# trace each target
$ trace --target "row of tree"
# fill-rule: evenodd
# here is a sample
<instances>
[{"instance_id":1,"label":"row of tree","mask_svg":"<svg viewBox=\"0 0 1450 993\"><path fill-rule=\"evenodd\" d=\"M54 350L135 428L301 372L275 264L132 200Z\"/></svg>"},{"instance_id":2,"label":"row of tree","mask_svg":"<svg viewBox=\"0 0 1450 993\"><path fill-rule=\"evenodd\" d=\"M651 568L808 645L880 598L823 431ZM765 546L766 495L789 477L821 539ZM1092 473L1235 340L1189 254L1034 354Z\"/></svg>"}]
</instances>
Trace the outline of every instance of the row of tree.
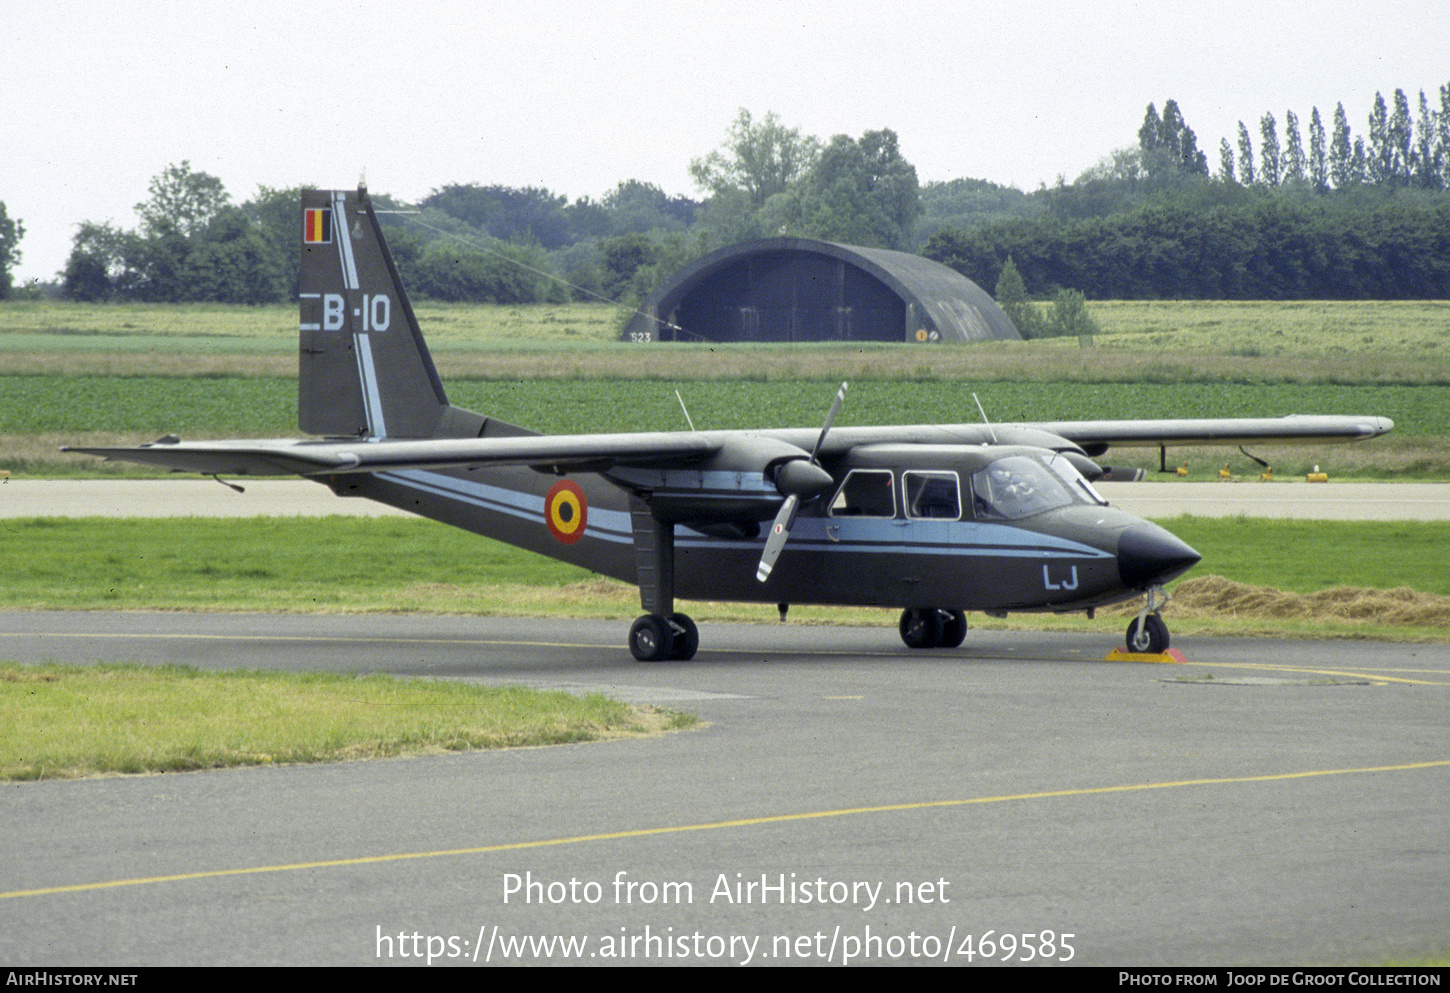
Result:
<instances>
[{"instance_id":1,"label":"row of tree","mask_svg":"<svg viewBox=\"0 0 1450 993\"><path fill-rule=\"evenodd\" d=\"M1327 131L1317 106L1311 110L1307 147L1294 111L1286 112L1282 145L1275 116L1267 112L1259 122L1260 143L1257 163L1248 127L1241 121L1238 128L1237 153L1226 137L1220 144L1219 179L1248 184L1308 186L1318 192L1343 190L1366 184L1437 190L1450 188L1450 83L1440 88L1438 109L1433 109L1423 89L1419 94L1418 119L1412 119L1409 100L1401 88L1394 92L1392 112L1382 95L1377 93L1368 121L1368 138L1352 135L1342 102L1336 106L1331 127Z\"/></svg>"},{"instance_id":2,"label":"row of tree","mask_svg":"<svg viewBox=\"0 0 1450 993\"><path fill-rule=\"evenodd\" d=\"M1442 299L1450 296L1450 194L1367 190L1330 199L1296 196L1277 190L1240 188L1215 197L1160 195L1126 212L1066 220L1049 215L1030 221L986 226L970 231L947 228L932 236L922 254L953 267L982 286L994 286L1011 259L1031 294L1045 296L1069 286L1097 299L1185 298L1212 299Z\"/></svg>"},{"instance_id":3,"label":"row of tree","mask_svg":"<svg viewBox=\"0 0 1450 993\"><path fill-rule=\"evenodd\" d=\"M1312 114L1307 153L1293 112L1288 115L1283 147L1272 114L1263 116L1257 168L1246 126L1240 124L1240 154L1222 143L1218 175L1209 176L1207 159L1175 101L1168 100L1161 115L1149 104L1135 146L1120 150L1073 182L1040 191L1041 213L971 226L944 225L928 238L921 251L985 286L994 286L1013 261L1029 293L1045 299L1070 286L1094 298L1345 299L1450 298L1450 86L1440 88L1440 111L1432 110L1422 92L1418 122L1412 122L1403 90L1396 90L1392 114L1379 94L1369 117L1369 140L1351 137L1342 103L1336 109L1332 133L1325 133L1317 107Z\"/></svg>"},{"instance_id":4,"label":"row of tree","mask_svg":"<svg viewBox=\"0 0 1450 993\"><path fill-rule=\"evenodd\" d=\"M784 125L776 115L739 112L720 147L690 164L703 200L668 195L652 184L630 179L599 199L569 200L544 188L446 184L413 206L376 194L379 205L401 211L383 216L399 267L414 292L441 300L481 300L510 303L585 298L624 300L643 296L680 265L718 247L751 238L784 234L923 253L959 268L984 286L993 286L1011 256L1030 294L1047 299L1066 286L1103 296L1450 296L1444 275L1444 199L1450 192L1450 89L1442 86L1437 110L1421 92L1418 119L1401 89L1389 103L1377 96L1365 138L1352 135L1341 103L1327 131L1316 107L1310 116L1307 147L1296 115L1287 115L1282 139L1272 114L1261 119L1257 147L1241 124L1237 151L1224 140L1216 175L1176 102L1148 106L1136 143L1119 150L1077 178L1030 193L971 178L921 185L890 129L822 140ZM80 226L59 289L72 299L278 301L295 294L298 261L297 190L259 189L253 199L234 205L219 180L180 162L154 179L134 230L87 222ZM5 294L23 226L9 219L0 203L0 295Z\"/></svg>"}]
</instances>

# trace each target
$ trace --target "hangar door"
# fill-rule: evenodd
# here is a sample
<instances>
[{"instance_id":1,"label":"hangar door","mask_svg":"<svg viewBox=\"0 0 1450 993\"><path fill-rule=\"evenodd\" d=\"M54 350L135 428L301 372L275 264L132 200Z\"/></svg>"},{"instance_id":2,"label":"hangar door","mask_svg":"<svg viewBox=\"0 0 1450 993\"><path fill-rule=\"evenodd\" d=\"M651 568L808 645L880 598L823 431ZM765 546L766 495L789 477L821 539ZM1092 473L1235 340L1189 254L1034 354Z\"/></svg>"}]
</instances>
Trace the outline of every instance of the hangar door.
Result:
<instances>
[{"instance_id":1,"label":"hangar door","mask_svg":"<svg viewBox=\"0 0 1450 993\"><path fill-rule=\"evenodd\" d=\"M906 306L902 299L882 282L845 261L821 254L798 251L763 251L722 266L681 299L672 320L689 331L715 341L782 341L870 340L903 341L906 336Z\"/></svg>"}]
</instances>

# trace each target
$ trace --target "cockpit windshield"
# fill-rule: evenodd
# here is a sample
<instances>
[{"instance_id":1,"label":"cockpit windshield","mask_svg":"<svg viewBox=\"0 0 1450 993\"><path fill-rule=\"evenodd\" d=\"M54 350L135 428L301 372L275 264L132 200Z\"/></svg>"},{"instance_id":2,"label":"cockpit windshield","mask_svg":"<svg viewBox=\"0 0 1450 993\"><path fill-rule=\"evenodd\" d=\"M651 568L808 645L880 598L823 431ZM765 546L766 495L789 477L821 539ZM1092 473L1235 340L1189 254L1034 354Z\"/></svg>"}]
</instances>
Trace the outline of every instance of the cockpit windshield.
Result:
<instances>
[{"instance_id":1,"label":"cockpit windshield","mask_svg":"<svg viewBox=\"0 0 1450 993\"><path fill-rule=\"evenodd\" d=\"M1074 503L1106 503L1067 460L1057 455L1049 455L1040 460L1027 455L1011 455L997 459L971 477L974 514L979 519L1018 520Z\"/></svg>"},{"instance_id":2,"label":"cockpit windshield","mask_svg":"<svg viewBox=\"0 0 1450 993\"><path fill-rule=\"evenodd\" d=\"M1048 461L1048 465L1080 496L1085 496L1088 502L1106 506L1108 502L1077 469L1067 458L1059 453L1051 456Z\"/></svg>"}]
</instances>

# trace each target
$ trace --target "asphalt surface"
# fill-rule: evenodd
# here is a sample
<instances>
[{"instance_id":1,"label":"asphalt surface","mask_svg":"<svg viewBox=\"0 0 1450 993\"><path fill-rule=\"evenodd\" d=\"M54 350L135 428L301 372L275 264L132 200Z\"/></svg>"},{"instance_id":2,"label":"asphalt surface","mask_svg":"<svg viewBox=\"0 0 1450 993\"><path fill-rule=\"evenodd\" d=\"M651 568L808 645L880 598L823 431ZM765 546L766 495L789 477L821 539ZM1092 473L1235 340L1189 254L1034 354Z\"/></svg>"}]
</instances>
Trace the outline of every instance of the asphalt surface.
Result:
<instances>
[{"instance_id":1,"label":"asphalt surface","mask_svg":"<svg viewBox=\"0 0 1450 993\"><path fill-rule=\"evenodd\" d=\"M410 759L4 785L0 793L0 960L9 965L366 964L613 964L952 963L1043 961L1096 965L1372 964L1392 955L1442 953L1450 943L1450 734L1450 646L1180 638L1189 665L1102 662L1121 636L1114 622L1095 635L971 632L962 650L920 653L901 647L894 630L705 624L696 661L640 666L623 647L624 624L467 618L0 613L0 657L16 659L183 661L200 666L323 669L592 689L698 713L704 728L647 739Z\"/></svg>"},{"instance_id":2,"label":"asphalt surface","mask_svg":"<svg viewBox=\"0 0 1450 993\"><path fill-rule=\"evenodd\" d=\"M148 480L41 480L18 477L0 482L0 518L38 516L119 516L126 517L215 516L222 517L324 515L384 516L407 513L362 499L341 499L319 484L304 480L242 479L243 494L208 479L187 478ZM1450 520L1450 483L1385 483L1276 481L1188 482L1169 479L1150 482L1098 484L1112 504L1145 518L1161 518L1181 515L1289 517L1319 519Z\"/></svg>"}]
</instances>

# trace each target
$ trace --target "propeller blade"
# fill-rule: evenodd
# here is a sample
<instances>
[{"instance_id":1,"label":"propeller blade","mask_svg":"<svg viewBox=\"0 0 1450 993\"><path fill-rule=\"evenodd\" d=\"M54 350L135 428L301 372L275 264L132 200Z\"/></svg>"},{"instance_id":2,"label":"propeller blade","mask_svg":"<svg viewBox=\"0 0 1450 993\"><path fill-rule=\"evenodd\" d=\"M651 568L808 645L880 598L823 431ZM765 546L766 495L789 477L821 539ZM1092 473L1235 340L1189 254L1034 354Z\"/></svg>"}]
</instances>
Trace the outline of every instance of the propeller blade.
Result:
<instances>
[{"instance_id":1,"label":"propeller blade","mask_svg":"<svg viewBox=\"0 0 1450 993\"><path fill-rule=\"evenodd\" d=\"M799 502L799 496L790 493L786 498L773 523L757 569L757 580L762 583L767 580L788 538Z\"/></svg>"},{"instance_id":2,"label":"propeller blade","mask_svg":"<svg viewBox=\"0 0 1450 993\"><path fill-rule=\"evenodd\" d=\"M777 477L777 484L788 494L773 523L757 569L757 580L763 583L767 581L787 540L803 494L812 499L832 483L829 474L820 468L817 459L825 439L844 402L847 385L844 381L836 394L808 462L803 465L799 462L785 463Z\"/></svg>"},{"instance_id":3,"label":"propeller blade","mask_svg":"<svg viewBox=\"0 0 1450 993\"><path fill-rule=\"evenodd\" d=\"M815 462L826 436L843 404L848 384L844 381L839 388L828 414L814 449L811 454L811 462Z\"/></svg>"}]
</instances>

